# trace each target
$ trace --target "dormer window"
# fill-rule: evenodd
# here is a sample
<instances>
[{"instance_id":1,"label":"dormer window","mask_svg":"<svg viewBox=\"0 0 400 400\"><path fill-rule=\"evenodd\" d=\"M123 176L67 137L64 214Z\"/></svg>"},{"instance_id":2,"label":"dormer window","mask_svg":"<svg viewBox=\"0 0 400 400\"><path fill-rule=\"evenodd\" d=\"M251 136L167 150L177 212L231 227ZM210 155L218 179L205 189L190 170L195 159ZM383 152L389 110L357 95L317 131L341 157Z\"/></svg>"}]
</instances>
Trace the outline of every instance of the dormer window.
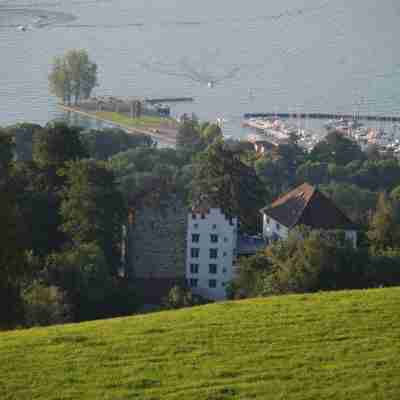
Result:
<instances>
[{"instance_id":1,"label":"dormer window","mask_svg":"<svg viewBox=\"0 0 400 400\"><path fill-rule=\"evenodd\" d=\"M276 228L279 232L281 226L280 225L279 223L276 223Z\"/></svg>"}]
</instances>

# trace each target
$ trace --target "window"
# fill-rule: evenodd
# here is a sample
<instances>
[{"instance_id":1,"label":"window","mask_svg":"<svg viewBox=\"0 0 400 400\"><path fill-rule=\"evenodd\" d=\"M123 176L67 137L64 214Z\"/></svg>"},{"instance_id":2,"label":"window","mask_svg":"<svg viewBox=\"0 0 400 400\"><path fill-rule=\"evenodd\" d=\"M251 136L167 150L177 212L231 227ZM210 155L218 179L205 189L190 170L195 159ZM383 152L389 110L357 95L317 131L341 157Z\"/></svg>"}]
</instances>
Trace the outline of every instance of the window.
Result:
<instances>
[{"instance_id":1,"label":"window","mask_svg":"<svg viewBox=\"0 0 400 400\"><path fill-rule=\"evenodd\" d=\"M209 288L216 288L217 284L217 281L215 279L211 279L210 281L209 279Z\"/></svg>"},{"instance_id":2,"label":"window","mask_svg":"<svg viewBox=\"0 0 400 400\"><path fill-rule=\"evenodd\" d=\"M190 264L190 272L193 274L198 274L199 270L199 264Z\"/></svg>"},{"instance_id":3,"label":"window","mask_svg":"<svg viewBox=\"0 0 400 400\"><path fill-rule=\"evenodd\" d=\"M192 234L192 242L194 243L198 243L200 238L200 235L198 234Z\"/></svg>"},{"instance_id":4,"label":"window","mask_svg":"<svg viewBox=\"0 0 400 400\"><path fill-rule=\"evenodd\" d=\"M217 225L215 224L214 225L213 223L212 228L214 231L217 227Z\"/></svg>"},{"instance_id":5,"label":"window","mask_svg":"<svg viewBox=\"0 0 400 400\"><path fill-rule=\"evenodd\" d=\"M270 222L270 218L266 218L266 222L269 226Z\"/></svg>"},{"instance_id":6,"label":"window","mask_svg":"<svg viewBox=\"0 0 400 400\"><path fill-rule=\"evenodd\" d=\"M216 234L211 234L210 237L211 242L214 243L218 243L218 235Z\"/></svg>"},{"instance_id":7,"label":"window","mask_svg":"<svg viewBox=\"0 0 400 400\"><path fill-rule=\"evenodd\" d=\"M209 264L209 273L212 274L217 274L217 265L215 264Z\"/></svg>"},{"instance_id":8,"label":"window","mask_svg":"<svg viewBox=\"0 0 400 400\"><path fill-rule=\"evenodd\" d=\"M224 237L224 242L228 242L228 238L226 237Z\"/></svg>"},{"instance_id":9,"label":"window","mask_svg":"<svg viewBox=\"0 0 400 400\"><path fill-rule=\"evenodd\" d=\"M194 213L192 213L192 219L195 220L197 219L197 215Z\"/></svg>"},{"instance_id":10,"label":"window","mask_svg":"<svg viewBox=\"0 0 400 400\"><path fill-rule=\"evenodd\" d=\"M205 219L205 214L201 214L201 219Z\"/></svg>"},{"instance_id":11,"label":"window","mask_svg":"<svg viewBox=\"0 0 400 400\"><path fill-rule=\"evenodd\" d=\"M198 248L191 248L191 257L194 258L199 258L200 249Z\"/></svg>"},{"instance_id":12,"label":"window","mask_svg":"<svg viewBox=\"0 0 400 400\"><path fill-rule=\"evenodd\" d=\"M211 259L215 259L218 258L218 249L215 249L213 248L209 250L209 255Z\"/></svg>"},{"instance_id":13,"label":"window","mask_svg":"<svg viewBox=\"0 0 400 400\"><path fill-rule=\"evenodd\" d=\"M197 288L198 284L198 279L190 279L189 282L189 286L192 288Z\"/></svg>"},{"instance_id":14,"label":"window","mask_svg":"<svg viewBox=\"0 0 400 400\"><path fill-rule=\"evenodd\" d=\"M279 232L280 228L280 224L278 223L276 223L276 228Z\"/></svg>"},{"instance_id":15,"label":"window","mask_svg":"<svg viewBox=\"0 0 400 400\"><path fill-rule=\"evenodd\" d=\"M198 223L194 224L194 229L198 229L198 224L196 224Z\"/></svg>"}]
</instances>

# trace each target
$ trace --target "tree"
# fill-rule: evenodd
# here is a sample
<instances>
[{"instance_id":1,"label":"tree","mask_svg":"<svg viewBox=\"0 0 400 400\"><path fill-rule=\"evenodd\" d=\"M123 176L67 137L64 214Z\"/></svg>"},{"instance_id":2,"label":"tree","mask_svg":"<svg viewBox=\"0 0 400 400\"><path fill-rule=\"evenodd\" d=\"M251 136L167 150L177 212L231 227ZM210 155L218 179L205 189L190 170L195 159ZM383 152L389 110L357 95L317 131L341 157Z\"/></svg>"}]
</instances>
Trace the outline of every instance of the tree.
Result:
<instances>
[{"instance_id":1,"label":"tree","mask_svg":"<svg viewBox=\"0 0 400 400\"><path fill-rule=\"evenodd\" d=\"M271 264L264 250L248 258L244 258L240 259L240 265L238 273L227 289L228 298L232 299L249 298L256 297L263 294L263 287L265 278L271 271Z\"/></svg>"},{"instance_id":2,"label":"tree","mask_svg":"<svg viewBox=\"0 0 400 400\"><path fill-rule=\"evenodd\" d=\"M90 130L82 133L82 139L86 146L91 157L100 160L106 160L116 154L138 147L154 147L155 144L152 138L148 135L140 134L131 135L120 129L104 129L102 130Z\"/></svg>"},{"instance_id":3,"label":"tree","mask_svg":"<svg viewBox=\"0 0 400 400\"><path fill-rule=\"evenodd\" d=\"M12 137L4 132L0 130L0 228L0 326L10 326L20 318L21 306L20 290L21 282L25 275L25 253L26 247L24 241L25 237L21 218L17 207L15 186L12 175L12 166L13 148Z\"/></svg>"},{"instance_id":4,"label":"tree","mask_svg":"<svg viewBox=\"0 0 400 400\"><path fill-rule=\"evenodd\" d=\"M350 244L342 243L335 238L323 231L312 231L303 227L291 233L288 240L276 242L267 248L266 255L270 263L270 273L265 276L263 291L264 295L292 293L314 292L320 290L331 290L357 288L366 287L365 274L368 261L368 253L361 250L354 249Z\"/></svg>"},{"instance_id":5,"label":"tree","mask_svg":"<svg viewBox=\"0 0 400 400\"><path fill-rule=\"evenodd\" d=\"M185 154L189 157L198 152L204 149L206 145L203 140L200 126L196 120L190 119L191 120L186 120L180 125L177 136L177 145L176 143L177 150Z\"/></svg>"},{"instance_id":6,"label":"tree","mask_svg":"<svg viewBox=\"0 0 400 400\"><path fill-rule=\"evenodd\" d=\"M66 180L66 184L61 193L61 207L60 212L63 219L62 229L68 236L73 246L77 246L87 243L97 243L103 251L111 271L116 274L119 261L122 228L126 215L126 208L121 194L117 189L114 174L104 163L92 160L69 161L65 168L59 172Z\"/></svg>"},{"instance_id":7,"label":"tree","mask_svg":"<svg viewBox=\"0 0 400 400\"><path fill-rule=\"evenodd\" d=\"M31 161L32 159L33 136L35 131L42 129L40 125L36 124L28 123L20 123L15 125L7 127L6 130L13 137L15 144L15 153L17 161Z\"/></svg>"},{"instance_id":8,"label":"tree","mask_svg":"<svg viewBox=\"0 0 400 400\"><path fill-rule=\"evenodd\" d=\"M339 165L345 165L354 160L363 160L366 158L359 145L354 141L348 138L340 132L332 131L324 139L315 146L311 152L309 157L311 161L316 162L335 163Z\"/></svg>"},{"instance_id":9,"label":"tree","mask_svg":"<svg viewBox=\"0 0 400 400\"><path fill-rule=\"evenodd\" d=\"M332 199L335 204L351 218L352 220L364 225L367 225L370 212L376 208L378 197L378 193L363 189L357 186L344 183L331 183L328 185L324 185L320 187L327 196Z\"/></svg>"},{"instance_id":10,"label":"tree","mask_svg":"<svg viewBox=\"0 0 400 400\"><path fill-rule=\"evenodd\" d=\"M45 278L45 283L49 286L59 287L65 295L65 300L69 307L73 321L79 321L133 314L137 307L137 297L135 292L128 282L110 274L109 267L104 253L97 243L92 242L70 247L61 252L50 255L47 260Z\"/></svg>"},{"instance_id":11,"label":"tree","mask_svg":"<svg viewBox=\"0 0 400 400\"><path fill-rule=\"evenodd\" d=\"M209 146L199 157L194 166L194 175L191 187L191 198L193 202L206 196L213 205L220 208L230 217L238 217L241 224L242 230L250 232L257 231L260 223L260 219L259 210L264 204L266 196L266 191L262 183L256 174L255 169L247 165L241 160L242 153L230 150L221 139Z\"/></svg>"},{"instance_id":12,"label":"tree","mask_svg":"<svg viewBox=\"0 0 400 400\"><path fill-rule=\"evenodd\" d=\"M31 161L30 163L17 163L14 173L17 190L16 197L17 204L23 220L25 229L29 234L27 237L27 246L32 251L35 256L44 257L54 251L60 250L65 243L66 239L65 235L60 229L62 221L59 211L60 205L60 200L58 192L64 183L64 179L56 175L56 168L48 167L40 167Z\"/></svg>"},{"instance_id":13,"label":"tree","mask_svg":"<svg viewBox=\"0 0 400 400\"><path fill-rule=\"evenodd\" d=\"M206 300L194 295L193 294L190 289L177 285L173 286L166 297L163 301L164 306L169 309L176 309L198 305L205 304L208 302Z\"/></svg>"},{"instance_id":14,"label":"tree","mask_svg":"<svg viewBox=\"0 0 400 400\"><path fill-rule=\"evenodd\" d=\"M385 193L381 193L378 200L376 211L371 220L368 235L370 241L372 246L376 251L380 251L391 248L396 248L400 247L400 228L398 216L398 209L395 208L392 202L388 198Z\"/></svg>"},{"instance_id":15,"label":"tree","mask_svg":"<svg viewBox=\"0 0 400 400\"><path fill-rule=\"evenodd\" d=\"M203 141L208 145L212 144L215 141L223 138L222 130L221 129L219 125L215 124L208 123L204 123L200 128L201 136Z\"/></svg>"},{"instance_id":16,"label":"tree","mask_svg":"<svg viewBox=\"0 0 400 400\"><path fill-rule=\"evenodd\" d=\"M81 99L85 99L90 97L92 90L98 85L97 74L97 65L90 60L88 54L85 50L80 50L74 49L69 51L62 57L55 57L49 77L50 91L55 95L61 99L63 103L70 105L72 97L76 105Z\"/></svg>"},{"instance_id":17,"label":"tree","mask_svg":"<svg viewBox=\"0 0 400 400\"><path fill-rule=\"evenodd\" d=\"M83 143L81 135L81 129L77 127L71 127L63 122L51 122L46 125L44 129L36 131L35 132L33 140L33 159L38 165L43 167L52 166L59 169L65 162L72 160L77 160L88 156L87 150Z\"/></svg>"},{"instance_id":18,"label":"tree","mask_svg":"<svg viewBox=\"0 0 400 400\"><path fill-rule=\"evenodd\" d=\"M298 182L307 182L311 184L316 185L325 183L329 181L328 170L328 165L325 163L316 162L312 162L308 161L300 166L297 170L296 174L297 176Z\"/></svg>"},{"instance_id":19,"label":"tree","mask_svg":"<svg viewBox=\"0 0 400 400\"><path fill-rule=\"evenodd\" d=\"M28 326L42 326L55 324L59 324L67 322L71 319L70 314L70 308L66 301L65 293L55 286L47 286L37 281L35 281L23 291L24 310L25 324Z\"/></svg>"}]
</instances>

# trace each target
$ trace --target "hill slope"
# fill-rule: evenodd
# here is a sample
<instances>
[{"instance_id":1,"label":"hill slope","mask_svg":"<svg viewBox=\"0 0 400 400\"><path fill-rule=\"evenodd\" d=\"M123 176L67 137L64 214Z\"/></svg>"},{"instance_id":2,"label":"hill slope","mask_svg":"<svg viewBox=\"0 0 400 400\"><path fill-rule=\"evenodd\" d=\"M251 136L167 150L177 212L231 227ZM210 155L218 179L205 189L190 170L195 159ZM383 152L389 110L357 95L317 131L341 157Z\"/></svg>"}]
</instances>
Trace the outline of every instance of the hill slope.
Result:
<instances>
[{"instance_id":1,"label":"hill slope","mask_svg":"<svg viewBox=\"0 0 400 400\"><path fill-rule=\"evenodd\" d=\"M400 399L400 288L373 290L280 297L239 302L228 302L191 309L126 318L0 334L0 399L152 399L209 400L244 399Z\"/></svg>"}]
</instances>

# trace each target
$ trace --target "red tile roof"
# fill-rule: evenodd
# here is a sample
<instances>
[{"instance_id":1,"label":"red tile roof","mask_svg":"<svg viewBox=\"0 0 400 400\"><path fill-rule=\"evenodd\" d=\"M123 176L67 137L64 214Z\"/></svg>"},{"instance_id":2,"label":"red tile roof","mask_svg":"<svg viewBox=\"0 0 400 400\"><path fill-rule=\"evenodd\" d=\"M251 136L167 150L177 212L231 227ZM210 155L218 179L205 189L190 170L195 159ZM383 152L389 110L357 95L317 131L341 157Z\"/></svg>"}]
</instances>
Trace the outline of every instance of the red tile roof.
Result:
<instances>
[{"instance_id":1,"label":"red tile roof","mask_svg":"<svg viewBox=\"0 0 400 400\"><path fill-rule=\"evenodd\" d=\"M355 230L356 226L331 200L315 188L307 183L305 183L279 198L270 205L260 211L267 215L286 227L291 228L296 226L303 225L316 229L321 229L332 230L336 229Z\"/></svg>"}]
</instances>

